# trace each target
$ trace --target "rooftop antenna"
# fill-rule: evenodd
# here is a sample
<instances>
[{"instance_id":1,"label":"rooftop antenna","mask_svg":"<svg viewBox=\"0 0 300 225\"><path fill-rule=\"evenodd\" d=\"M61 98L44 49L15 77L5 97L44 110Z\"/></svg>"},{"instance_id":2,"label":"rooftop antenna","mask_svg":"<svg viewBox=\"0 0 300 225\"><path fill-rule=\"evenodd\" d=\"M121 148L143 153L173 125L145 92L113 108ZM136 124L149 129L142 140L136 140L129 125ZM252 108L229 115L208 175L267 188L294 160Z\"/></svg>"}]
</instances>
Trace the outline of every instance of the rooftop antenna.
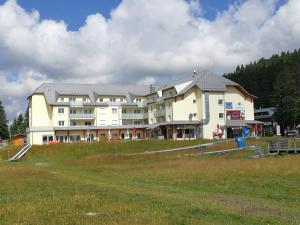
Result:
<instances>
[{"instance_id":1,"label":"rooftop antenna","mask_svg":"<svg viewBox=\"0 0 300 225\"><path fill-rule=\"evenodd\" d=\"M194 79L197 75L196 69L194 69L193 72L193 77Z\"/></svg>"},{"instance_id":2,"label":"rooftop antenna","mask_svg":"<svg viewBox=\"0 0 300 225\"><path fill-rule=\"evenodd\" d=\"M155 87L151 84L150 83L149 89L150 93L153 93L155 91Z\"/></svg>"}]
</instances>

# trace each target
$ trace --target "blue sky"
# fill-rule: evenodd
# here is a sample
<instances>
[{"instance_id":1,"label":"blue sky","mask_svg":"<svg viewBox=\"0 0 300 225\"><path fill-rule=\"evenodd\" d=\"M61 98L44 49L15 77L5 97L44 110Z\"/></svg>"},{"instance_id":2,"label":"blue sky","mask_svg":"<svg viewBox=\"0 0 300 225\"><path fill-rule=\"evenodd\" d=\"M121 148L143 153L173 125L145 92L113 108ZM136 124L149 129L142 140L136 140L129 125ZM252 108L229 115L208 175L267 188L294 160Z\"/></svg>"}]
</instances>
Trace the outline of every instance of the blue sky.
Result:
<instances>
[{"instance_id":1,"label":"blue sky","mask_svg":"<svg viewBox=\"0 0 300 225\"><path fill-rule=\"evenodd\" d=\"M87 16L96 13L100 13L106 18L110 18L110 12L120 4L121 0L17 0L18 4L28 11L35 9L39 11L41 19L53 19L58 21L63 20L68 26L68 30L76 30L84 24ZM218 11L222 11L227 9L230 4L236 2L236 0L200 0L201 7L203 11L203 17L211 20L214 19ZM5 0L0 0L0 4L4 4Z\"/></svg>"}]
</instances>

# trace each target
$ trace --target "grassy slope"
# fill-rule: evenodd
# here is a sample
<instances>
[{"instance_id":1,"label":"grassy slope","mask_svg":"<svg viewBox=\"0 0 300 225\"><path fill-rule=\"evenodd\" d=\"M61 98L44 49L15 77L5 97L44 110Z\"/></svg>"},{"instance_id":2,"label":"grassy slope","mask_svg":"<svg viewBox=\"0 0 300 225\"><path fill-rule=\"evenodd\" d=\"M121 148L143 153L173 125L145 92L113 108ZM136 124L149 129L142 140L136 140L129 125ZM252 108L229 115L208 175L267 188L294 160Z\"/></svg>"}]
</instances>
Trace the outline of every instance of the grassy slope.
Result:
<instances>
[{"instance_id":1,"label":"grassy slope","mask_svg":"<svg viewBox=\"0 0 300 225\"><path fill-rule=\"evenodd\" d=\"M185 157L182 152L158 154L146 156L128 156L127 153L155 150L190 145L206 142L202 140L187 142L157 141L148 141L121 143L67 144L38 147L34 147L22 162L14 163L0 162L0 224L252 224L300 224L300 196L300 156L296 155L258 159L251 159L246 156L253 153L244 151L215 156ZM264 140L252 140L247 144L258 144L265 146ZM233 144L220 144L214 148L220 149L225 147L232 148ZM1 151L0 156L5 159L7 152ZM95 212L96 216L87 216L87 212ZM15 150L11 147L10 151Z\"/></svg>"}]
</instances>

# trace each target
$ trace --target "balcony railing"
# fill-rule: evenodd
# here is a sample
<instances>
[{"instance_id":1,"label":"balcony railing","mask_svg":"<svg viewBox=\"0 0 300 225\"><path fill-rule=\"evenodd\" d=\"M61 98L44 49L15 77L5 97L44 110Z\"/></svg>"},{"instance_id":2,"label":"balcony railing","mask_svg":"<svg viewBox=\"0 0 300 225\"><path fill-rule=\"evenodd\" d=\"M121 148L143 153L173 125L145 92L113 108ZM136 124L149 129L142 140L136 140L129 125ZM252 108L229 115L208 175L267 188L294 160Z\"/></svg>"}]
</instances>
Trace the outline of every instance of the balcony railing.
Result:
<instances>
[{"instance_id":1,"label":"balcony railing","mask_svg":"<svg viewBox=\"0 0 300 225\"><path fill-rule=\"evenodd\" d=\"M164 109L161 109L154 111L154 115L157 116L162 116L166 114L166 110Z\"/></svg>"},{"instance_id":2,"label":"balcony railing","mask_svg":"<svg viewBox=\"0 0 300 225\"><path fill-rule=\"evenodd\" d=\"M110 102L106 102L110 105L113 106L117 106L121 105L122 102L114 102L108 101Z\"/></svg>"},{"instance_id":3,"label":"balcony railing","mask_svg":"<svg viewBox=\"0 0 300 225\"><path fill-rule=\"evenodd\" d=\"M143 107L147 106L147 102L145 101L143 102L137 102L138 107Z\"/></svg>"},{"instance_id":4,"label":"balcony railing","mask_svg":"<svg viewBox=\"0 0 300 225\"><path fill-rule=\"evenodd\" d=\"M122 115L122 119L144 119L148 118L148 113L139 113L141 114L133 113L123 113Z\"/></svg>"},{"instance_id":5,"label":"balcony railing","mask_svg":"<svg viewBox=\"0 0 300 225\"><path fill-rule=\"evenodd\" d=\"M71 107L82 107L84 102L82 101L71 101L69 102Z\"/></svg>"},{"instance_id":6,"label":"balcony railing","mask_svg":"<svg viewBox=\"0 0 300 225\"><path fill-rule=\"evenodd\" d=\"M95 118L95 115L93 114L79 113L75 113L77 114L70 114L70 119L91 119Z\"/></svg>"}]
</instances>

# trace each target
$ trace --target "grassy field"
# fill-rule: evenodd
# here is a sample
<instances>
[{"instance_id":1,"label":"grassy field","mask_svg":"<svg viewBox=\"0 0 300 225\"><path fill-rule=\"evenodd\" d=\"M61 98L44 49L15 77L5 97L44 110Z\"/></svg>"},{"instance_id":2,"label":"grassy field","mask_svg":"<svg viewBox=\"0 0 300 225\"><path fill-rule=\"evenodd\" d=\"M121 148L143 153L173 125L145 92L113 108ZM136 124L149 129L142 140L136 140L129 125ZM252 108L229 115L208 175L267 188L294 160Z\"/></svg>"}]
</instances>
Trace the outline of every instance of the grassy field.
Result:
<instances>
[{"instance_id":1,"label":"grassy field","mask_svg":"<svg viewBox=\"0 0 300 225\"><path fill-rule=\"evenodd\" d=\"M10 163L5 161L9 155L13 154L17 149L11 146L6 149L0 151L0 189L0 224L110 224L156 224L252 224L300 224L300 155L287 155L257 159L248 158L254 151L241 151L229 153L222 155L187 157L184 153L196 152L196 150L148 155L138 155L134 156L128 154L197 144L207 142L206 140L186 141L177 142L153 140L134 142L60 144L45 146L34 146L21 162ZM253 139L248 141L248 145L258 145L266 147L266 139ZM235 147L234 143L223 143L209 148L209 150Z\"/></svg>"}]
</instances>

